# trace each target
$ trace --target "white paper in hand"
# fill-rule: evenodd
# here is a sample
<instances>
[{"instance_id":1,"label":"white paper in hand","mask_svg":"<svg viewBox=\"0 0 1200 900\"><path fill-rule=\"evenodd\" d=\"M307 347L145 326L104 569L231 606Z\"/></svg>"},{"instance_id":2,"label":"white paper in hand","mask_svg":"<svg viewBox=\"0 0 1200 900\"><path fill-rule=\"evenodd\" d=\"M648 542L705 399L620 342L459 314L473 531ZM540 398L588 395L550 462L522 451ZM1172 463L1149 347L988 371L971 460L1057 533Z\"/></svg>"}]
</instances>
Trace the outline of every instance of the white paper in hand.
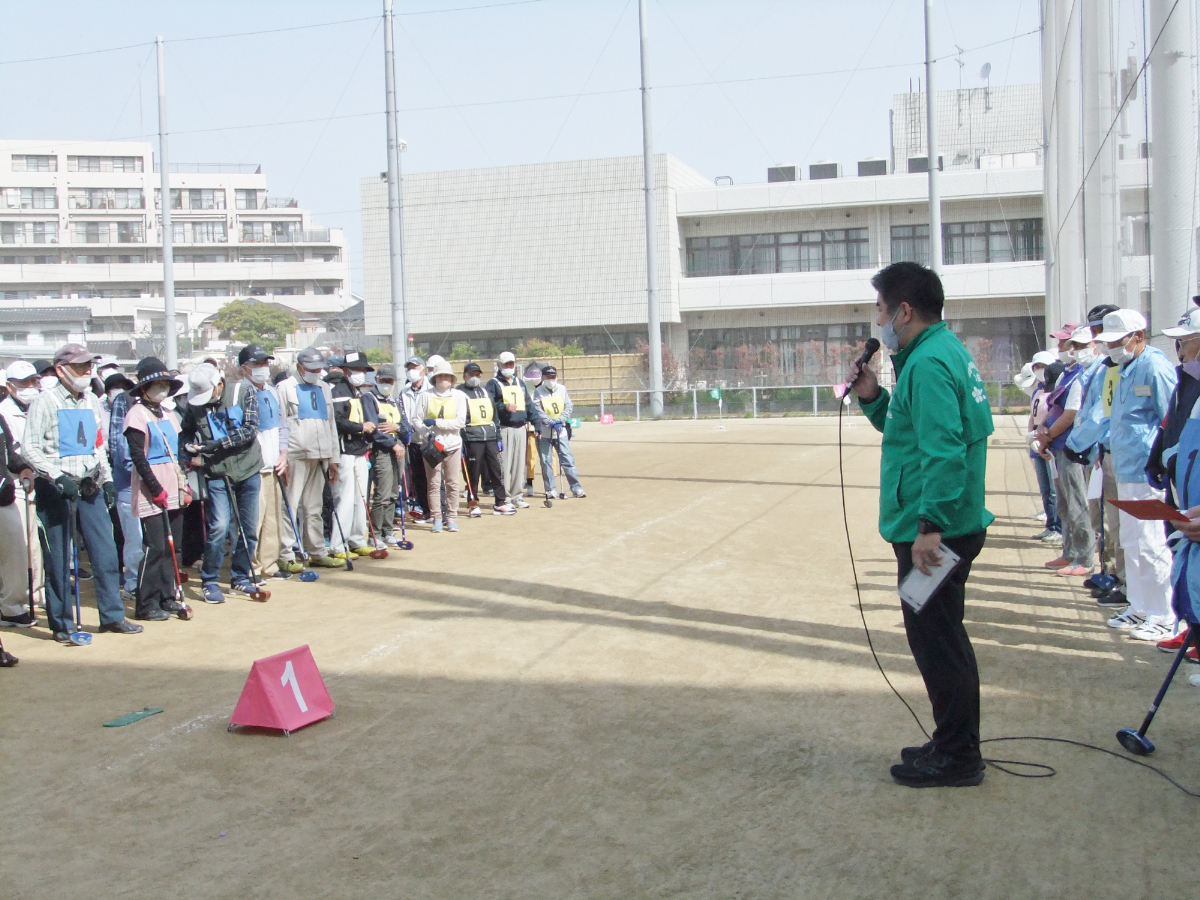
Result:
<instances>
[{"instance_id":1,"label":"white paper in hand","mask_svg":"<svg viewBox=\"0 0 1200 900\"><path fill-rule=\"evenodd\" d=\"M1095 500L1100 501L1103 496L1103 471L1101 467L1097 467L1092 469L1089 479L1087 494L1087 499L1090 501Z\"/></svg>"},{"instance_id":2,"label":"white paper in hand","mask_svg":"<svg viewBox=\"0 0 1200 900\"><path fill-rule=\"evenodd\" d=\"M943 543L938 547L942 557L942 563L935 567L931 566L929 575L924 574L914 566L901 582L899 588L899 596L914 612L919 613L931 597L941 586L945 580L952 572L960 560L959 556Z\"/></svg>"}]
</instances>

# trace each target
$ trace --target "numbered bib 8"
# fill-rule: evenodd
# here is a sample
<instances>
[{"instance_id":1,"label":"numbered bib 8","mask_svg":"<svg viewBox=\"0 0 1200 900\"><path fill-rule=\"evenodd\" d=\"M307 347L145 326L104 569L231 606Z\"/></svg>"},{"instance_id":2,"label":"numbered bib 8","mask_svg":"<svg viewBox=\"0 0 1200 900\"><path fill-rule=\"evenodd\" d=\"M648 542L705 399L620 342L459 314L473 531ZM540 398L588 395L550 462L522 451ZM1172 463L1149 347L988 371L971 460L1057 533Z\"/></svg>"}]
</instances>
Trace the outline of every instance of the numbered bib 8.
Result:
<instances>
[{"instance_id":1,"label":"numbered bib 8","mask_svg":"<svg viewBox=\"0 0 1200 900\"><path fill-rule=\"evenodd\" d=\"M297 385L296 389L297 393L298 419L327 419L329 414L323 390L319 385Z\"/></svg>"},{"instance_id":2,"label":"numbered bib 8","mask_svg":"<svg viewBox=\"0 0 1200 900\"><path fill-rule=\"evenodd\" d=\"M59 448L59 457L63 458L94 455L97 445L97 424L94 412L90 409L59 409L57 413Z\"/></svg>"},{"instance_id":3,"label":"numbered bib 8","mask_svg":"<svg viewBox=\"0 0 1200 900\"><path fill-rule=\"evenodd\" d=\"M565 399L556 394L545 395L542 399L542 406L547 416L553 419L560 419L565 411Z\"/></svg>"}]
</instances>

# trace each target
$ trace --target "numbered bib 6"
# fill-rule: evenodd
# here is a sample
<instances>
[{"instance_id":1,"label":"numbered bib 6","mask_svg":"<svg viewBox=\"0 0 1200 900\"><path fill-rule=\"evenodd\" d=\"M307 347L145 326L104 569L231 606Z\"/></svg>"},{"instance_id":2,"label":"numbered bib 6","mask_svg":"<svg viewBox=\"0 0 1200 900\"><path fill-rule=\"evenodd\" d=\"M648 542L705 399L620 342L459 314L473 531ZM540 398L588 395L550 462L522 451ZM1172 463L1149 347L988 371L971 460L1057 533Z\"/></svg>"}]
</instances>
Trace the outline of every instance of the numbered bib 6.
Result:
<instances>
[{"instance_id":1,"label":"numbered bib 6","mask_svg":"<svg viewBox=\"0 0 1200 900\"><path fill-rule=\"evenodd\" d=\"M60 458L88 456L95 454L98 429L95 414L91 409L59 409L57 413Z\"/></svg>"},{"instance_id":2,"label":"numbered bib 6","mask_svg":"<svg viewBox=\"0 0 1200 900\"><path fill-rule=\"evenodd\" d=\"M494 407L490 398L485 397L483 398L468 398L467 402L471 425L487 425L492 424L494 416Z\"/></svg>"}]
</instances>

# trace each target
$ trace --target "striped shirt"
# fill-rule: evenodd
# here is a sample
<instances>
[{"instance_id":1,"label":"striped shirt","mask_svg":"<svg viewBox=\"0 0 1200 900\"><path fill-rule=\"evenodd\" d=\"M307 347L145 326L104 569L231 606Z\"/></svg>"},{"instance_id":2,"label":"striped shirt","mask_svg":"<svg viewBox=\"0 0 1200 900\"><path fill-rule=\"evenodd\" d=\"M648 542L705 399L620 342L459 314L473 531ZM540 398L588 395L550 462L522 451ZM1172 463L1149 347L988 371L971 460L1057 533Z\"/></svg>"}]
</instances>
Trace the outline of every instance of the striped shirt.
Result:
<instances>
[{"instance_id":1,"label":"striped shirt","mask_svg":"<svg viewBox=\"0 0 1200 900\"><path fill-rule=\"evenodd\" d=\"M91 474L99 485L111 480L111 472L104 448L104 436L99 431L103 418L98 399L87 390L76 399L61 383L44 391L32 400L28 409L23 454L34 467L39 475L53 482L64 473L77 481ZM90 410L93 414L98 434L85 436L95 445L90 453L62 458L59 454L60 443L58 414L60 410Z\"/></svg>"}]
</instances>

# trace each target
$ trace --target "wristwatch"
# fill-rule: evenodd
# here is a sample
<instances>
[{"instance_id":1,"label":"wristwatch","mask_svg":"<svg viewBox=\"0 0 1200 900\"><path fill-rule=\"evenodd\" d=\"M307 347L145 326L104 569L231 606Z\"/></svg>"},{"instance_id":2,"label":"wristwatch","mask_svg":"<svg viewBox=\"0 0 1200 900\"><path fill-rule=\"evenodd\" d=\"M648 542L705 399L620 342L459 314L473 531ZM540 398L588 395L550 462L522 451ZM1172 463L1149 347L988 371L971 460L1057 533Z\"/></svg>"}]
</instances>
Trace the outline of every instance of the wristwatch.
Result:
<instances>
[{"instance_id":1,"label":"wristwatch","mask_svg":"<svg viewBox=\"0 0 1200 900\"><path fill-rule=\"evenodd\" d=\"M918 518L918 534L922 535L932 533L942 533L943 529L938 525L927 519L923 518Z\"/></svg>"}]
</instances>

